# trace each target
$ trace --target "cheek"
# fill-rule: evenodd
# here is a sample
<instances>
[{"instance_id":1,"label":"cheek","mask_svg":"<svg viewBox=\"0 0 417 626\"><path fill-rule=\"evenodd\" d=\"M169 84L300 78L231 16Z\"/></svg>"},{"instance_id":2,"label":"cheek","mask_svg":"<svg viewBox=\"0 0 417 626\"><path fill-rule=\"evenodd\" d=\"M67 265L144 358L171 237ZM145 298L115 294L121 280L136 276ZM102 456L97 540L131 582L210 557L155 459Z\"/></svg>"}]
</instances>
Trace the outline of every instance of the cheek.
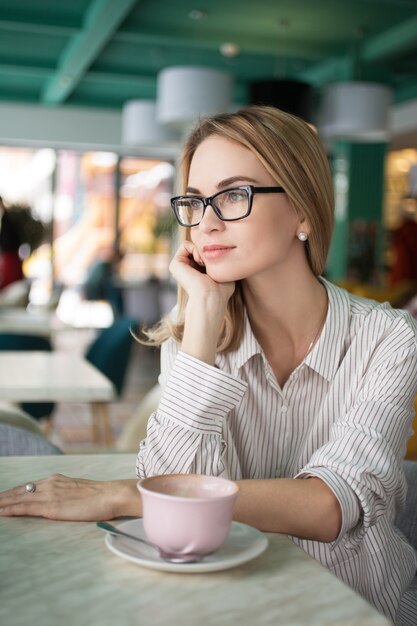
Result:
<instances>
[{"instance_id":1,"label":"cheek","mask_svg":"<svg viewBox=\"0 0 417 626\"><path fill-rule=\"evenodd\" d=\"M196 227L189 229L189 230L186 238L196 245L198 247L199 234L198 227Z\"/></svg>"}]
</instances>

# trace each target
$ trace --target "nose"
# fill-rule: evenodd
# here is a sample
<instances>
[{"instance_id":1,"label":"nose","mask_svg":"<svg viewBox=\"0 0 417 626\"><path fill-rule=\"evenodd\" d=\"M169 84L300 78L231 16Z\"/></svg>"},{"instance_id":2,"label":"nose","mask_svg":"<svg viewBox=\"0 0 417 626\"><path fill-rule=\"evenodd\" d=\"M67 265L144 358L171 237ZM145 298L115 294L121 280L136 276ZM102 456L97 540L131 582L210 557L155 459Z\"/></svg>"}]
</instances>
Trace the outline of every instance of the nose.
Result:
<instances>
[{"instance_id":1,"label":"nose","mask_svg":"<svg viewBox=\"0 0 417 626\"><path fill-rule=\"evenodd\" d=\"M198 226L199 229L203 232L219 231L224 230L225 226L224 221L219 218L216 214L212 206L208 204L204 213L203 217Z\"/></svg>"}]
</instances>

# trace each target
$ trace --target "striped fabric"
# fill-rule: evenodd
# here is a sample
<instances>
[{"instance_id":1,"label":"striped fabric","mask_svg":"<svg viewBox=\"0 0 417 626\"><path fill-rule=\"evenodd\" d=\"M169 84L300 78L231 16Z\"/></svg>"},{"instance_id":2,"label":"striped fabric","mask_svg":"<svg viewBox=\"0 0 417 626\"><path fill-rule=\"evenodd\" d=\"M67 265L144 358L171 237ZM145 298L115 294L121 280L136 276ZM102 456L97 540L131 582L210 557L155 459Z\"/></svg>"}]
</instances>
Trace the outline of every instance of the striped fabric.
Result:
<instances>
[{"instance_id":1,"label":"striped fabric","mask_svg":"<svg viewBox=\"0 0 417 626\"><path fill-rule=\"evenodd\" d=\"M330 544L291 538L302 548L370 601L379 610L395 621L400 600L416 572L417 561L415 552L393 527L395 509L404 505L406 492L402 463L411 427L414 397L417 391L417 324L405 311L354 296L324 280L328 294L329 307L326 321L318 342L281 389L246 319L243 341L237 351L217 356L215 368L180 351L171 339L162 346L160 382L164 390L158 410L150 417L146 441L141 442L137 462L138 476L180 472L193 472L227 476L234 480L245 479L316 476L322 479L336 494L342 509L342 529L336 541ZM417 624L417 602L414 608L407 593L407 614L412 615L409 624Z\"/></svg>"}]
</instances>

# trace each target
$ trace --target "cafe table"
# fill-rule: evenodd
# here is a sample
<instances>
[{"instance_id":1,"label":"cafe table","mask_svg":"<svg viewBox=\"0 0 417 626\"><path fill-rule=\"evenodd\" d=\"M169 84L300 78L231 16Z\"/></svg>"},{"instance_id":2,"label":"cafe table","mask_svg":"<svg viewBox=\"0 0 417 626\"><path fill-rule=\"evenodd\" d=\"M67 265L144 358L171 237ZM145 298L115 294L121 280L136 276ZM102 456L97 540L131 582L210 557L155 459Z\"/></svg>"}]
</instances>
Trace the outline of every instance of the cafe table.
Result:
<instances>
[{"instance_id":1,"label":"cafe table","mask_svg":"<svg viewBox=\"0 0 417 626\"><path fill-rule=\"evenodd\" d=\"M391 623L363 599L305 553L286 536L267 533L269 544L265 552L246 564L227 570L209 573L189 574L154 571L123 559L108 550L104 540L105 535L91 522L60 522L36 518L0 518L0 623L9 626L22 626L30 623L45 626L131 626L223 626L234 624L241 626L385 626ZM134 477L135 455L114 453L102 455L63 455L44 457L0 457L0 490L56 473L101 480Z\"/></svg>"},{"instance_id":2,"label":"cafe table","mask_svg":"<svg viewBox=\"0 0 417 626\"><path fill-rule=\"evenodd\" d=\"M116 395L112 382L81 355L57 351L1 351L0 356L0 398L4 401L19 402L86 402L91 404L93 420L93 438L98 441L100 433L100 423L103 428L104 443L108 445L112 440L108 412L108 403L114 399Z\"/></svg>"},{"instance_id":3,"label":"cafe table","mask_svg":"<svg viewBox=\"0 0 417 626\"><path fill-rule=\"evenodd\" d=\"M64 323L59 320L53 311L38 311L30 312L22 308L18 308L0 307L0 333L7 333L29 334L33 335L42 336L49 338L57 332L65 328Z\"/></svg>"}]
</instances>

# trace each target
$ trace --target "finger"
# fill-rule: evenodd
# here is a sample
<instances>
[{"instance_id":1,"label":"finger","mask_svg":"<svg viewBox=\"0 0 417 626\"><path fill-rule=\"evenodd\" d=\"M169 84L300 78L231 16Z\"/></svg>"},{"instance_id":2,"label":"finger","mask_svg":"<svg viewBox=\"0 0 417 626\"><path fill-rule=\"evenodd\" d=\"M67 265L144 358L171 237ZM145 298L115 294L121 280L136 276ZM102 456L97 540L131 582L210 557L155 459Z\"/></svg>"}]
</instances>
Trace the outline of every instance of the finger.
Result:
<instances>
[{"instance_id":1,"label":"finger","mask_svg":"<svg viewBox=\"0 0 417 626\"><path fill-rule=\"evenodd\" d=\"M32 499L47 491L50 492L57 488L67 488L74 485L74 480L60 474L56 474L45 478L29 481L25 484L16 486L6 491L0 492L0 507L15 502L23 497ZM34 492L27 491L26 485L33 482L36 488Z\"/></svg>"},{"instance_id":2,"label":"finger","mask_svg":"<svg viewBox=\"0 0 417 626\"><path fill-rule=\"evenodd\" d=\"M0 506L0 516L25 516L48 517L48 508L43 500L32 500L26 499L24 500L16 501L9 503L5 503Z\"/></svg>"},{"instance_id":3,"label":"finger","mask_svg":"<svg viewBox=\"0 0 417 626\"><path fill-rule=\"evenodd\" d=\"M190 256L198 265L205 265L194 243L185 239L179 250L179 258L189 261Z\"/></svg>"},{"instance_id":4,"label":"finger","mask_svg":"<svg viewBox=\"0 0 417 626\"><path fill-rule=\"evenodd\" d=\"M39 517L51 517L51 503L49 500L47 492L41 483L45 481L40 481L36 483L36 490L32 492L26 490L25 485L16 487L0 494L0 516L16 516L29 515Z\"/></svg>"}]
</instances>

